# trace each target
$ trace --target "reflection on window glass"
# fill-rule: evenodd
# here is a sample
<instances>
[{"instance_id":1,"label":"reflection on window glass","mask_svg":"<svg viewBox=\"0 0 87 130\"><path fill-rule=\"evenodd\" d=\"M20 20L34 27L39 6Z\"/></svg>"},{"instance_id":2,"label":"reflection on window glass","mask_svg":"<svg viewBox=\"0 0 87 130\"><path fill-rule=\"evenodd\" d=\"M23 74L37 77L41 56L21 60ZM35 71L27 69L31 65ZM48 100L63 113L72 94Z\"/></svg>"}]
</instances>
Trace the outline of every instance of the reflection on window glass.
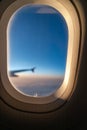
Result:
<instances>
[{"instance_id":1,"label":"reflection on window glass","mask_svg":"<svg viewBox=\"0 0 87 130\"><path fill-rule=\"evenodd\" d=\"M64 79L65 70L66 64L67 53L68 39L68 30L67 25L64 18L63 17L57 10L49 6L43 5L28 5L19 9L11 18L9 22L8 31L7 29L8 35L8 49L9 47L8 54L8 61L7 59L8 65L7 69L9 79L14 88L16 88L18 91L30 96L36 96L34 97L41 96L48 96L56 91L61 85Z\"/></svg>"}]
</instances>

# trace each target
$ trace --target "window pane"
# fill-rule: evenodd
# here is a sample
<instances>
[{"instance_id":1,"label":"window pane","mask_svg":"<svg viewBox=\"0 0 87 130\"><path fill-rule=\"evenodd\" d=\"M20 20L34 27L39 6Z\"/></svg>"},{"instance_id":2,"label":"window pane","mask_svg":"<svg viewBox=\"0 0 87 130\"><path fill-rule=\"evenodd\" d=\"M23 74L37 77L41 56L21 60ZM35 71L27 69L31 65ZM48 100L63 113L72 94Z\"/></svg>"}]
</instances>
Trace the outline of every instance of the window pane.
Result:
<instances>
[{"instance_id":1,"label":"window pane","mask_svg":"<svg viewBox=\"0 0 87 130\"><path fill-rule=\"evenodd\" d=\"M7 31L8 33L7 38L9 39L7 44L9 49L8 52L8 61L7 59L8 65L7 69L8 71L8 76L10 81L14 88L15 88L20 92L27 95L32 96L48 96L56 91L61 85L64 79L66 64L67 53L68 43L68 30L66 22L62 15L55 9L52 7L44 5L28 5L19 9L11 18L9 22L8 30Z\"/></svg>"}]
</instances>

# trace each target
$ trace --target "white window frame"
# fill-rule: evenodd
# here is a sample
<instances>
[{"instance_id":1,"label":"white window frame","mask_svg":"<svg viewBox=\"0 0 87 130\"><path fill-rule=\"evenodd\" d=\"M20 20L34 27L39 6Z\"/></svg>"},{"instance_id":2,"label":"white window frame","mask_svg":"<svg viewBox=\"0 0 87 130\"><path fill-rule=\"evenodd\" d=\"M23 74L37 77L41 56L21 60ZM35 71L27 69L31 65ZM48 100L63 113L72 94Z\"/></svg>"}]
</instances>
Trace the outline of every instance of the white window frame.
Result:
<instances>
[{"instance_id":1,"label":"white window frame","mask_svg":"<svg viewBox=\"0 0 87 130\"><path fill-rule=\"evenodd\" d=\"M5 90L12 98L11 100L13 99L17 101L22 103L23 104L19 107L19 104L15 105L16 108L26 110L24 111L41 112L52 111L52 110L57 108L65 102L73 91L74 87L73 88L76 72L77 64L79 49L80 30L80 26L78 16L74 7L70 1L68 0L28 0L18 0L14 2L13 2L4 12L0 21L0 61L0 69L1 79L3 87ZM59 87L52 95L44 97L34 97L28 96L25 94L20 93L19 91L14 88L9 80L7 72L7 53L8 55L7 50L9 50L9 48L7 45L8 41L7 34L7 29L9 21L14 13L20 8L27 5L30 4L41 4L51 6L57 10L62 14L66 21L68 28L68 40L67 59L66 64L65 75L64 80L60 88ZM2 92L1 96L6 100L5 96ZM21 106L25 103L27 107L25 107ZM12 105L13 105L11 101L10 103ZM33 104L33 110L32 107L31 107ZM37 108L35 107L36 105L37 107Z\"/></svg>"}]
</instances>

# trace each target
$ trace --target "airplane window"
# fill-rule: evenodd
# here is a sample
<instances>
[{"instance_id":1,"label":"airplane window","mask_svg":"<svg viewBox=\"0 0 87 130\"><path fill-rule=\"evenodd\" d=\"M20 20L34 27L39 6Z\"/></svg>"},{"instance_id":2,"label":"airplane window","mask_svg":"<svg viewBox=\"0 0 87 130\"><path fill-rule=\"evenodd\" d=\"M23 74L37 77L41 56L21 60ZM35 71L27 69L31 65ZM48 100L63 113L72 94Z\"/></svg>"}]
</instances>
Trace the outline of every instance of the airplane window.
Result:
<instances>
[{"instance_id":1,"label":"airplane window","mask_svg":"<svg viewBox=\"0 0 87 130\"><path fill-rule=\"evenodd\" d=\"M9 80L14 88L21 93L25 95L36 97L37 96L48 96L53 93L59 88L60 88L62 83L63 83L65 73L66 65L67 54L68 42L68 28L65 20L61 13L52 7L47 5L34 5L30 5L24 6L17 10L12 16L9 21L7 31L7 37L8 41L7 46L8 44L7 57L7 61L8 65L7 68Z\"/></svg>"}]
</instances>

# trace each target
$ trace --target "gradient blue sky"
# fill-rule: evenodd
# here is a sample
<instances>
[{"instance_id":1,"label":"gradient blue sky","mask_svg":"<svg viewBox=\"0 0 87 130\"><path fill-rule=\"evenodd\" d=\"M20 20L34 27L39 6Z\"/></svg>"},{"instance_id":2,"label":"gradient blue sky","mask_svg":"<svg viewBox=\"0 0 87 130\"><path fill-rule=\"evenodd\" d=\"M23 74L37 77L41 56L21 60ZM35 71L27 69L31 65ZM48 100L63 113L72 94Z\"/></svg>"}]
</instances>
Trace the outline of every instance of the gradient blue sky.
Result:
<instances>
[{"instance_id":1,"label":"gradient blue sky","mask_svg":"<svg viewBox=\"0 0 87 130\"><path fill-rule=\"evenodd\" d=\"M36 67L36 72L37 74L56 75L64 75L66 63L67 50L68 36L68 29L65 21L61 14L56 10L53 8L49 6L41 5L29 5L20 9L15 13L11 23L10 22L9 35L9 42L8 44L10 48L9 53L9 64L8 69L11 70L26 69L34 67Z\"/></svg>"}]
</instances>

